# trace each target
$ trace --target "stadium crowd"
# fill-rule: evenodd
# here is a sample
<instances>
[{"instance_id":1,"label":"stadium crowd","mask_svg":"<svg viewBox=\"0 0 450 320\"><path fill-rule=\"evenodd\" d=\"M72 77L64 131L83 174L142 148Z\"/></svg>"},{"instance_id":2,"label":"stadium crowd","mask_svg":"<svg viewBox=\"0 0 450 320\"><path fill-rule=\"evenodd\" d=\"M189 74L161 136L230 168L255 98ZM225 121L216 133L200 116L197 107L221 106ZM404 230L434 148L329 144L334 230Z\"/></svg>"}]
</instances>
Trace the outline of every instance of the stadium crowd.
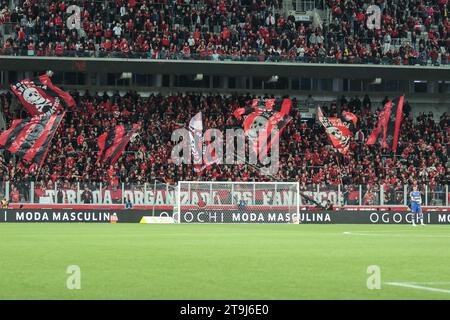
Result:
<instances>
[{"instance_id":1,"label":"stadium crowd","mask_svg":"<svg viewBox=\"0 0 450 320\"><path fill-rule=\"evenodd\" d=\"M450 24L448 18L448 0L378 0L373 2L381 9L380 29L371 30L367 26L368 15L366 9L371 4L361 0L334 0L318 1L319 9L329 9L330 16L322 22L308 22L296 21L295 17L281 15L282 0L200 0L154 1L144 0L82 1L80 30L69 29L67 20L71 13L65 13L70 2L62 1L18 0L16 6L10 9L4 0L0 14L0 35L4 34L1 44L0 53L6 55L48 56L111 57L165 59L237 60L252 61L282 61L344 63L397 64L407 65L448 64L450 52Z\"/></svg>"},{"instance_id":2,"label":"stadium crowd","mask_svg":"<svg viewBox=\"0 0 450 320\"><path fill-rule=\"evenodd\" d=\"M36 192L43 192L45 188L53 189L55 184L69 188L80 182L82 186L101 182L104 187L117 188L123 182L127 187L158 181L173 184L180 180L270 181L275 177L262 176L259 169L249 165L215 165L198 177L190 165L177 166L171 162L171 151L174 144L170 139L174 129L186 126L192 116L200 110L204 115L204 128L216 128L222 130L242 127L242 123L232 116L232 111L253 97L247 96L200 95L196 94L142 97L133 91L121 96L117 93L113 95L72 92L78 107L67 114L64 122L55 136L41 171L37 173L36 166L28 166L14 160L6 151L0 157L0 181L11 181L14 186L12 193L25 197L31 181L36 181ZM437 115L421 113L415 120L411 115L411 106L405 102L403 122L396 155L381 149L379 145L367 146L365 141L377 122L377 116L382 104L374 106L367 94L363 99L342 97L334 102L322 106L326 115L335 116L344 110L351 111L358 115L360 122L359 128L351 142L349 152L344 156L338 155L328 143L324 129L313 120L302 120L298 106L306 102L293 99L292 121L287 126L280 141L280 169L275 179L300 181L302 190L313 190L317 185L328 188L335 188L339 185L345 185L348 204L354 202L358 192L354 188L358 185L364 185L364 204L376 203L380 184L385 188L385 203L398 203L403 195L403 185L416 183L425 184L436 193L443 192L444 185L450 185L450 119L447 113ZM97 137L118 123L130 124L139 122L142 126L138 136L132 139L123 155L113 167L104 168L96 162L98 149ZM0 95L1 107L8 126L13 119L27 116L21 108L14 111L11 106L14 98L10 92Z\"/></svg>"}]
</instances>

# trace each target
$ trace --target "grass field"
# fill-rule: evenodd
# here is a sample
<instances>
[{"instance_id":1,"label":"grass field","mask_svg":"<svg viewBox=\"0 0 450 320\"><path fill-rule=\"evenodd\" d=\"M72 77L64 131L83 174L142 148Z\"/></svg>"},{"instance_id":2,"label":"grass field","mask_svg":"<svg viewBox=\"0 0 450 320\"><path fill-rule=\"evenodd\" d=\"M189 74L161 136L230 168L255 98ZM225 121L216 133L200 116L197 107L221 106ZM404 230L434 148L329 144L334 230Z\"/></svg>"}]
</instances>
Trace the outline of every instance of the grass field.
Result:
<instances>
[{"instance_id":1,"label":"grass field","mask_svg":"<svg viewBox=\"0 0 450 320\"><path fill-rule=\"evenodd\" d=\"M450 299L450 226L429 226L415 228L405 225L168 225L109 224L0 224L0 299ZM68 265L79 265L81 272L81 290L66 289ZM381 290L368 290L366 283L369 276L366 269L371 265L379 265L381 272Z\"/></svg>"}]
</instances>

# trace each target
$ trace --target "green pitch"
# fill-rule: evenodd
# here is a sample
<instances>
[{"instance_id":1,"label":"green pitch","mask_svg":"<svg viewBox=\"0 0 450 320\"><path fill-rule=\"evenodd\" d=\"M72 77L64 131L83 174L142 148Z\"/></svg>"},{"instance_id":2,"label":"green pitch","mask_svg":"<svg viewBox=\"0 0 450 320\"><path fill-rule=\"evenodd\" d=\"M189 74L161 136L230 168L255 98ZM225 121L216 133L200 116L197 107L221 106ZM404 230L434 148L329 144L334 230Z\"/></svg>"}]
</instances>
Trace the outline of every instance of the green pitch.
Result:
<instances>
[{"instance_id":1,"label":"green pitch","mask_svg":"<svg viewBox=\"0 0 450 320\"><path fill-rule=\"evenodd\" d=\"M427 226L414 228L408 225L150 225L128 224L0 224L0 299L450 299L450 226ZM81 290L69 290L66 286L69 265L78 265L81 271ZM381 272L381 289L368 290L367 285L369 265L378 265Z\"/></svg>"}]
</instances>

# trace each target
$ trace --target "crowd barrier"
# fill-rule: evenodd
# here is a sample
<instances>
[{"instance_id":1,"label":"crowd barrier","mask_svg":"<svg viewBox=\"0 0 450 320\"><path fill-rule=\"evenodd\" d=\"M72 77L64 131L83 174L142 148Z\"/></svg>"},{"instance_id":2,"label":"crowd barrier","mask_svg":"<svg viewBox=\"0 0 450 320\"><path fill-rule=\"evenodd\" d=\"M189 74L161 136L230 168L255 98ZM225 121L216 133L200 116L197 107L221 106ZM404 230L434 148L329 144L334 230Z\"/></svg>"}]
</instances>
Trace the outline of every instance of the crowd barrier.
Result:
<instances>
[{"instance_id":1,"label":"crowd barrier","mask_svg":"<svg viewBox=\"0 0 450 320\"><path fill-rule=\"evenodd\" d=\"M18 183L7 181L0 183L0 197L5 197L13 205L26 206L30 208L48 208L62 206L66 208L75 208L79 206L108 207L120 209L124 207L126 200L130 201L134 207L144 209L158 208L162 206L173 207L176 203L176 186L158 182L142 184L120 184L116 186L109 186L94 182L67 184L56 184L50 188L45 188L33 182L22 182ZM299 205L306 207L318 204L325 206L328 201L335 206L356 207L370 207L383 206L395 208L406 208L410 201L409 194L412 188L407 185L386 188L382 185L362 185L330 186L308 185L304 186L300 185L299 190L300 194ZM431 187L427 185L420 185L423 196L423 206L427 206L445 208L449 207L450 201L449 185L439 185ZM271 205L265 202L259 198L264 198L264 190L257 191L252 196L251 202L256 204ZM285 199L282 189L278 190L280 199ZM275 191L272 196L278 195ZM311 198L314 202L307 200Z\"/></svg>"}]
</instances>

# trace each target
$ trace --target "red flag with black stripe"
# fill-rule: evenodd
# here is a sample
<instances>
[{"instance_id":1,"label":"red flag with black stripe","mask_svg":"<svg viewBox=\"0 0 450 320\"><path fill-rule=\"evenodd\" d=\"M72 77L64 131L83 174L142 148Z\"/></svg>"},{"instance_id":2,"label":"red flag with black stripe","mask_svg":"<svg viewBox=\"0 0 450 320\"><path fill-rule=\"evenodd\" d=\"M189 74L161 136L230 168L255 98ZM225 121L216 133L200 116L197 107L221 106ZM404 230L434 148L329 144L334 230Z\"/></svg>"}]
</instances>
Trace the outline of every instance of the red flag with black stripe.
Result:
<instances>
[{"instance_id":1,"label":"red flag with black stripe","mask_svg":"<svg viewBox=\"0 0 450 320\"><path fill-rule=\"evenodd\" d=\"M380 113L377 126L372 132L367 141L366 144L371 145L375 144L377 140L383 148L396 152L397 148L398 140L400 129L403 113L403 109L404 95L391 101L388 101L385 105L385 109ZM379 136L381 132L384 135Z\"/></svg>"},{"instance_id":2,"label":"red flag with black stripe","mask_svg":"<svg viewBox=\"0 0 450 320\"><path fill-rule=\"evenodd\" d=\"M32 118L14 120L11 127L0 135L0 148L10 152L29 164L36 163L39 169L41 168L49 149L50 143L60 124L65 114L66 113L58 113L60 114L44 115L39 115Z\"/></svg>"},{"instance_id":3,"label":"red flag with black stripe","mask_svg":"<svg viewBox=\"0 0 450 320\"><path fill-rule=\"evenodd\" d=\"M15 84L10 84L11 89L31 115L48 114L52 114L59 110L67 110L67 109L75 106L75 101L72 96L68 93L55 86L48 75L44 74L36 78L29 79L25 79Z\"/></svg>"},{"instance_id":4,"label":"red flag with black stripe","mask_svg":"<svg viewBox=\"0 0 450 320\"><path fill-rule=\"evenodd\" d=\"M321 123L324 127L327 134L336 150L345 155L348 151L350 143L350 139L354 134L356 127L358 119L356 115L350 112L342 112L342 115L339 117L328 117L324 116L320 107L319 107L317 112L318 118Z\"/></svg>"},{"instance_id":5,"label":"red flag with black stripe","mask_svg":"<svg viewBox=\"0 0 450 320\"><path fill-rule=\"evenodd\" d=\"M386 116L386 124L385 133L383 141L383 147L396 153L398 141L403 112L403 106L404 96L400 97L390 101L390 105L389 112Z\"/></svg>"},{"instance_id":6,"label":"red flag with black stripe","mask_svg":"<svg viewBox=\"0 0 450 320\"><path fill-rule=\"evenodd\" d=\"M384 133L381 137L380 132L384 131L385 125L385 112L384 110L379 113L378 117L378 121L377 125L373 130L366 142L367 145L372 145L376 143L378 141L381 146L383 142L383 139Z\"/></svg>"},{"instance_id":7,"label":"red flag with black stripe","mask_svg":"<svg viewBox=\"0 0 450 320\"><path fill-rule=\"evenodd\" d=\"M97 142L99 147L98 157L96 163L100 163L108 166L110 165L114 165L119 158L128 143L132 137L137 131L141 126L137 124L133 124L132 126L117 125L114 129L104 133L98 138Z\"/></svg>"},{"instance_id":8,"label":"red flag with black stripe","mask_svg":"<svg viewBox=\"0 0 450 320\"><path fill-rule=\"evenodd\" d=\"M243 124L244 131L248 137L260 160L267 154L273 144L279 141L279 137L286 126L292 118L289 116L292 106L292 99L253 99L249 106L237 109L232 113L239 121L244 115L245 117Z\"/></svg>"}]
</instances>

